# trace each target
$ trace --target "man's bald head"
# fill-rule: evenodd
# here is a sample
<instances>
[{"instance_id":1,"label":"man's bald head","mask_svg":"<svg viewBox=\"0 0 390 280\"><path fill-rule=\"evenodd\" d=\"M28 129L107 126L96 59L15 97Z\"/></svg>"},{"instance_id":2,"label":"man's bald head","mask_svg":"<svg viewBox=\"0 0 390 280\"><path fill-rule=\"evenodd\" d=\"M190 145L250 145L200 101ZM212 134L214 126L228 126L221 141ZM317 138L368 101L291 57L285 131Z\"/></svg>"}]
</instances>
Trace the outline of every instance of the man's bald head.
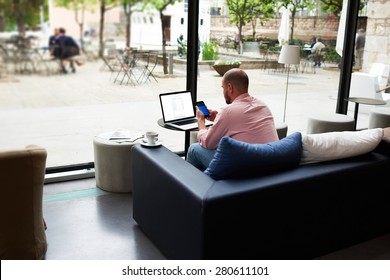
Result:
<instances>
[{"instance_id":1,"label":"man's bald head","mask_svg":"<svg viewBox=\"0 0 390 280\"><path fill-rule=\"evenodd\" d=\"M222 85L224 97L227 104L231 104L239 95L246 93L248 93L249 81L249 79L246 73L242 70L238 68L233 68L225 73L222 79Z\"/></svg>"},{"instance_id":2,"label":"man's bald head","mask_svg":"<svg viewBox=\"0 0 390 280\"><path fill-rule=\"evenodd\" d=\"M249 83L249 79L246 73L242 69L236 68L232 68L234 69L231 69L225 73L222 80L222 84L226 84L228 83L232 84L235 89L239 94L246 93L248 92Z\"/></svg>"}]
</instances>

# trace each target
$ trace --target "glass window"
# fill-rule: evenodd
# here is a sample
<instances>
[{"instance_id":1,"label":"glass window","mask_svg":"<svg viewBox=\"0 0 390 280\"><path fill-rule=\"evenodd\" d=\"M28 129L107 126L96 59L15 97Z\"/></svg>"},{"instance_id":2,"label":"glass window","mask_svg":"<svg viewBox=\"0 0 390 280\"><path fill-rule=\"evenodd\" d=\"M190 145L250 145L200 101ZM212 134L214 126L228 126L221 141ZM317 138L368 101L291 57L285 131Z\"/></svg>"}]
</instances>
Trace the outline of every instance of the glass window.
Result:
<instances>
[{"instance_id":1,"label":"glass window","mask_svg":"<svg viewBox=\"0 0 390 280\"><path fill-rule=\"evenodd\" d=\"M165 146L175 151L184 151L184 133L163 128L157 122L162 117L158 95L165 92L186 90L186 60L178 57L176 39L182 34L187 35L187 15L184 11L169 7L164 12L164 34L168 43L163 51L162 44L161 20L157 11L148 10L146 15L136 12L132 14L132 28L129 49L126 49L126 39L125 24L119 24L117 15L121 14L121 8L106 13L104 40L104 59L98 58L99 40L99 16L87 15L85 26L95 30L94 36L83 38L88 44L88 53L83 53L77 58L84 64L75 66L75 73L72 73L69 63L65 63L68 74L60 74L57 61L50 59L50 53L46 50L48 39L42 39L42 48L30 49L37 54L30 56L28 61L21 63L7 61L7 69L0 69L0 86L1 98L0 113L1 117L0 124L3 130L0 145L3 149L14 147L21 147L31 144L43 146L48 150L47 167L54 167L83 164L94 161L93 148L93 140L95 136L120 129L128 130L132 136L138 136L149 130L158 131ZM63 9L57 9L58 14L52 14L53 21L51 26L69 26L66 33L73 37L80 46L79 30L72 12L61 14ZM147 25L143 22L146 18L150 19ZM186 19L185 24L180 23L182 18ZM162 65L165 58L166 64Z\"/></svg>"},{"instance_id":2,"label":"glass window","mask_svg":"<svg viewBox=\"0 0 390 280\"><path fill-rule=\"evenodd\" d=\"M47 167L72 165L93 162L93 138L102 133L123 129L135 136L150 130L158 131L163 145L174 151L182 151L184 147L184 133L163 128L157 123L162 117L158 97L159 93L185 90L187 86L187 48L188 0L165 9L163 26L157 11L133 12L131 19L131 37L127 48L125 25L119 22L120 9L107 11L104 29L104 59L98 58L99 46L99 16L87 13L85 27L91 31L89 36L83 38L83 51L79 58L83 65L77 66L74 74L66 63L68 74L59 74L58 61L50 59L50 54L47 49L48 37L53 30L47 30L46 37L33 44L28 58L22 62L12 59L16 46L1 39L0 94L0 125L3 130L0 145L3 149L36 144L48 149ZM277 37L280 17L261 22L259 20L248 23L242 30L243 42L238 40L238 27L231 20L225 1L212 1L200 0L198 34L200 47L198 66L197 99L204 101L210 109L219 109L225 105L221 87L221 77L212 67L214 60L241 61L240 67L246 70L250 78L250 94L264 101L272 110L276 123L282 122L284 114L289 133L296 131L305 132L307 119L311 114L333 114L336 109L340 76L339 55L335 52L338 16L328 15L315 17L303 15L295 18L293 42L301 48L301 64L288 66L278 63L280 47ZM379 17L376 10L389 11L389 3L381 2L371 6L369 1L365 7L366 17L361 14L358 21L358 28L365 28L367 41L363 53L363 65L359 72L369 73L374 63L389 64L386 24L389 14L383 12ZM80 34L77 23L73 21L73 12L53 7L50 27L61 27L66 24L67 34L73 36L81 46ZM316 67L309 45L313 37L323 39L324 47ZM358 128L367 127L369 107L366 112L362 107L359 112ZM349 104L348 115L354 115L354 105ZM141 17L150 19L145 25ZM210 52L215 52L216 56L210 59ZM388 83L388 75L382 78ZM162 41L167 44L163 50Z\"/></svg>"}]
</instances>

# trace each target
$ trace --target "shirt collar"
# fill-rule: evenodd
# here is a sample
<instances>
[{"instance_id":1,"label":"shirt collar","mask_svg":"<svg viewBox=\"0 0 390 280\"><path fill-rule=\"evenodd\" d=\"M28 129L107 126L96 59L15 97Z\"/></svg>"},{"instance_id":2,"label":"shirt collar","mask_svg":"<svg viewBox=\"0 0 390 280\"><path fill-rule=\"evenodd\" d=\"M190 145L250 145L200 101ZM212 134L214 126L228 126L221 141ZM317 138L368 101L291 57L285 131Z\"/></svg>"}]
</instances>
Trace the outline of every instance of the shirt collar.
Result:
<instances>
[{"instance_id":1,"label":"shirt collar","mask_svg":"<svg viewBox=\"0 0 390 280\"><path fill-rule=\"evenodd\" d=\"M241 94L234 99L233 104L235 102L243 99L249 97L249 93L245 93Z\"/></svg>"}]
</instances>

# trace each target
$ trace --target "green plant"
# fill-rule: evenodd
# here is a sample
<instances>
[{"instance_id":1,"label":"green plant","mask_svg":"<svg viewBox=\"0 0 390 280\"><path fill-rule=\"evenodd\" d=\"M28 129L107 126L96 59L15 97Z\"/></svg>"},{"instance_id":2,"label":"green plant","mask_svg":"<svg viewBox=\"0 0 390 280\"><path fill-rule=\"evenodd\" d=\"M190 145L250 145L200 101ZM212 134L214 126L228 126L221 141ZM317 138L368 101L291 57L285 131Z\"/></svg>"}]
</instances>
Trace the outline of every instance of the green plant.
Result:
<instances>
[{"instance_id":1,"label":"green plant","mask_svg":"<svg viewBox=\"0 0 390 280\"><path fill-rule=\"evenodd\" d=\"M241 61L237 60L218 60L220 61L215 61L214 65L240 65L241 63Z\"/></svg>"},{"instance_id":2,"label":"green plant","mask_svg":"<svg viewBox=\"0 0 390 280\"><path fill-rule=\"evenodd\" d=\"M336 51L335 47L329 47L326 52L324 56L327 61L330 61L335 63L339 63L341 58L339 54Z\"/></svg>"},{"instance_id":3,"label":"green plant","mask_svg":"<svg viewBox=\"0 0 390 280\"><path fill-rule=\"evenodd\" d=\"M219 52L218 50L218 46L216 43L212 42L206 42L202 44L202 60L214 60L218 59Z\"/></svg>"},{"instance_id":4,"label":"green plant","mask_svg":"<svg viewBox=\"0 0 390 280\"><path fill-rule=\"evenodd\" d=\"M229 70L233 68L239 68L241 64L241 62L237 60L221 60L219 61L215 61L214 65L212 66L217 73L221 76L222 76Z\"/></svg>"}]
</instances>

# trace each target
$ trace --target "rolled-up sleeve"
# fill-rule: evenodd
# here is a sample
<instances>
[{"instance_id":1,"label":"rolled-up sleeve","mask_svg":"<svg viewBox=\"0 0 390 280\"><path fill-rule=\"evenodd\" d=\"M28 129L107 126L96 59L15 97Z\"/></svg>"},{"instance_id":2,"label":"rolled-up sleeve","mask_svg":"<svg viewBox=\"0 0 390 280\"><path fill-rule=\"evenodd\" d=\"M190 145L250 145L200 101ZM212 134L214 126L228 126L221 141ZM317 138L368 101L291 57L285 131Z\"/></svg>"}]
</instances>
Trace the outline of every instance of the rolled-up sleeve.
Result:
<instances>
[{"instance_id":1,"label":"rolled-up sleeve","mask_svg":"<svg viewBox=\"0 0 390 280\"><path fill-rule=\"evenodd\" d=\"M200 130L198 133L198 138L197 136L198 141L202 147L209 149L216 149L222 137L228 134L229 123L228 119L229 119L228 115L224 109L222 109L218 114L214 122L213 126L209 127L210 128Z\"/></svg>"}]
</instances>

